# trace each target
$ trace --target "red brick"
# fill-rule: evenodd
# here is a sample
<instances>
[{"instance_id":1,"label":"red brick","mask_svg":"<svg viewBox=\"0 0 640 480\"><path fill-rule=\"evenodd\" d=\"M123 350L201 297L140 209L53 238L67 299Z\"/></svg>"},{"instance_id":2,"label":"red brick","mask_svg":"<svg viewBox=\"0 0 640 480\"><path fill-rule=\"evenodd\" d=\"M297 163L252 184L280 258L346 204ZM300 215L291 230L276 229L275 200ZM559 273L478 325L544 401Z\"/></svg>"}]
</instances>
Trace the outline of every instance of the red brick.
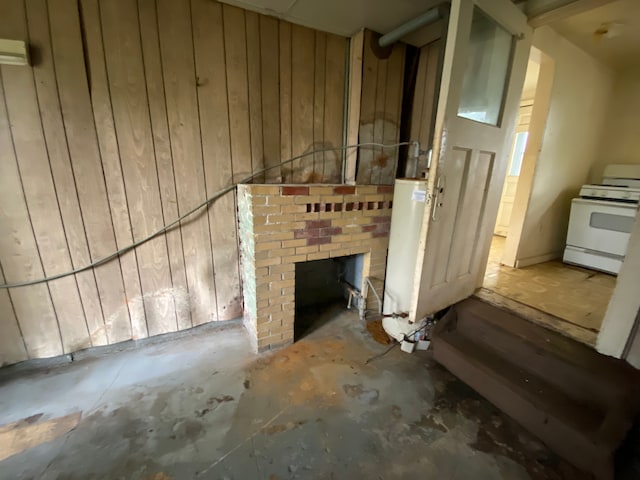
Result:
<instances>
[{"instance_id":1,"label":"red brick","mask_svg":"<svg viewBox=\"0 0 640 480\"><path fill-rule=\"evenodd\" d=\"M319 237L315 238L309 238L307 241L307 245L316 245L327 244L331 242L331 237Z\"/></svg>"},{"instance_id":2,"label":"red brick","mask_svg":"<svg viewBox=\"0 0 640 480\"><path fill-rule=\"evenodd\" d=\"M391 222L391 217L385 216L375 216L377 217L372 217L372 222L375 223L386 224Z\"/></svg>"},{"instance_id":3,"label":"red brick","mask_svg":"<svg viewBox=\"0 0 640 480\"><path fill-rule=\"evenodd\" d=\"M373 232L372 236L375 238L388 237L388 232Z\"/></svg>"},{"instance_id":4,"label":"red brick","mask_svg":"<svg viewBox=\"0 0 640 480\"><path fill-rule=\"evenodd\" d=\"M355 186L337 186L339 187L334 187L334 194L343 195L350 195L355 194L356 188L355 190Z\"/></svg>"},{"instance_id":5,"label":"red brick","mask_svg":"<svg viewBox=\"0 0 640 480\"><path fill-rule=\"evenodd\" d=\"M365 225L362 227L362 231L365 232L370 232L377 229L377 225Z\"/></svg>"},{"instance_id":6,"label":"red brick","mask_svg":"<svg viewBox=\"0 0 640 480\"><path fill-rule=\"evenodd\" d=\"M391 185L381 185L377 187L377 192L380 193L393 193L394 189L395 188Z\"/></svg>"},{"instance_id":7,"label":"red brick","mask_svg":"<svg viewBox=\"0 0 640 480\"><path fill-rule=\"evenodd\" d=\"M320 229L318 228L305 228L307 229L299 230L294 230L294 238L297 239L301 239L312 238L320 236Z\"/></svg>"},{"instance_id":8,"label":"red brick","mask_svg":"<svg viewBox=\"0 0 640 480\"><path fill-rule=\"evenodd\" d=\"M320 231L320 236L326 236L337 235L342 234L342 228L340 227L330 227L328 228L322 228Z\"/></svg>"},{"instance_id":9,"label":"red brick","mask_svg":"<svg viewBox=\"0 0 640 480\"><path fill-rule=\"evenodd\" d=\"M306 222L306 225L307 229L313 229L330 227L331 225L331 220L311 220Z\"/></svg>"},{"instance_id":10,"label":"red brick","mask_svg":"<svg viewBox=\"0 0 640 480\"><path fill-rule=\"evenodd\" d=\"M282 195L309 195L309 187L297 186L283 186L282 189Z\"/></svg>"}]
</instances>

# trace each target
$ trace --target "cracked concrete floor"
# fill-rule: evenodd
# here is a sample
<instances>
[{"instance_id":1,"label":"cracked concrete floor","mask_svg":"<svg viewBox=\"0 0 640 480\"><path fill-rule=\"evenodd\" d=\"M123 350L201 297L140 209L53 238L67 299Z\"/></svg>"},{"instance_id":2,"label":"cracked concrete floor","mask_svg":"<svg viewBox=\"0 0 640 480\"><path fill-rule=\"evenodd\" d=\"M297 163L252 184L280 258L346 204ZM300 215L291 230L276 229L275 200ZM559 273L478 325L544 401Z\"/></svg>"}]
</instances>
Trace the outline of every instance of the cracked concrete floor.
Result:
<instances>
[{"instance_id":1,"label":"cracked concrete floor","mask_svg":"<svg viewBox=\"0 0 640 480\"><path fill-rule=\"evenodd\" d=\"M388 348L373 341L355 314L334 306L318 314L320 327L291 346L272 354L251 355L246 334L239 323L201 327L186 335L102 355L89 355L69 364L31 370L4 368L0 373L0 479L290 479L537 479L586 478L583 474L556 457L546 447L431 360L429 352L403 353L397 348L367 364L366 360Z\"/></svg>"}]
</instances>

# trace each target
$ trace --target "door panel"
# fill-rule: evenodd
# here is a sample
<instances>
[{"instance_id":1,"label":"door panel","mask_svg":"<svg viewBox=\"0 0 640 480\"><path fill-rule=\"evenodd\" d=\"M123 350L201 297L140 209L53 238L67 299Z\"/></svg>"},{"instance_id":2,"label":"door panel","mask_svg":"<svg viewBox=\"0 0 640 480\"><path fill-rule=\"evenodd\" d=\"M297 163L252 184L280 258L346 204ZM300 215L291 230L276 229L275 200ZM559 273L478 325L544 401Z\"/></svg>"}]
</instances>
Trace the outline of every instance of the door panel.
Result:
<instances>
[{"instance_id":1,"label":"door panel","mask_svg":"<svg viewBox=\"0 0 640 480\"><path fill-rule=\"evenodd\" d=\"M415 319L439 310L471 295L480 284L488 253L507 167L529 52L531 32L524 15L508 0L452 0L450 18L446 39L442 81L435 122L434 163L429 174L431 201L423 223L422 240L415 277L411 317Z\"/></svg>"}]
</instances>

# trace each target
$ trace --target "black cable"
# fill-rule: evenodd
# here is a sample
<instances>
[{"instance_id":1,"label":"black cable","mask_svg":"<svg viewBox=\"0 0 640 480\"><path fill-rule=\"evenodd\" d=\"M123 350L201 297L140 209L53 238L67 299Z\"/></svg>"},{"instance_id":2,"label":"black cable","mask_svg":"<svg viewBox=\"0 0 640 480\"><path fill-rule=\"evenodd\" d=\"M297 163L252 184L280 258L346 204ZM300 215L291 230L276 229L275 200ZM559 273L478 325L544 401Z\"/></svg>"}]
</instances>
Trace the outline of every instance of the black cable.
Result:
<instances>
[{"instance_id":1,"label":"black cable","mask_svg":"<svg viewBox=\"0 0 640 480\"><path fill-rule=\"evenodd\" d=\"M132 250L152 239L168 231L199 210L213 202L224 195L234 190L237 185L247 183L256 177L268 171L282 166L292 162L317 153L340 150L346 150L351 148L366 147L394 148L405 145L408 145L415 142L401 142L394 144L385 144L371 142L337 147L329 147L315 150L293 157L276 165L261 169L237 182L217 192L206 200L164 227L146 237L118 250L114 253L79 268L69 271L40 279L13 283L1 284L0 289L4 289L15 288L40 284L55 280L83 272L107 263Z\"/></svg>"}]
</instances>

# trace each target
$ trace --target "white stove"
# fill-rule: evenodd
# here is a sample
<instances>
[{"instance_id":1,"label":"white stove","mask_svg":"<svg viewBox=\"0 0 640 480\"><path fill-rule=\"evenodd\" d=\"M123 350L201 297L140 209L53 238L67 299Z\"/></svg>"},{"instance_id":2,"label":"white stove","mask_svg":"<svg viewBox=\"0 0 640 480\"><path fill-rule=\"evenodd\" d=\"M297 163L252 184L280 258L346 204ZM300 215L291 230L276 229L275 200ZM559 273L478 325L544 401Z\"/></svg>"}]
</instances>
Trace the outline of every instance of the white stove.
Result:
<instances>
[{"instance_id":1,"label":"white stove","mask_svg":"<svg viewBox=\"0 0 640 480\"><path fill-rule=\"evenodd\" d=\"M591 185L587 184L582 186L579 194L581 198L609 201L637 204L640 202L640 188L635 188L624 186L617 186L608 184L596 185Z\"/></svg>"},{"instance_id":2,"label":"white stove","mask_svg":"<svg viewBox=\"0 0 640 480\"><path fill-rule=\"evenodd\" d=\"M580 197L572 200L572 204L566 246L563 258L565 262L599 270L614 274L618 273L624 259L630 234L634 224L640 200L640 165L609 165L605 170L603 184L597 185L584 185L580 191Z\"/></svg>"}]
</instances>

